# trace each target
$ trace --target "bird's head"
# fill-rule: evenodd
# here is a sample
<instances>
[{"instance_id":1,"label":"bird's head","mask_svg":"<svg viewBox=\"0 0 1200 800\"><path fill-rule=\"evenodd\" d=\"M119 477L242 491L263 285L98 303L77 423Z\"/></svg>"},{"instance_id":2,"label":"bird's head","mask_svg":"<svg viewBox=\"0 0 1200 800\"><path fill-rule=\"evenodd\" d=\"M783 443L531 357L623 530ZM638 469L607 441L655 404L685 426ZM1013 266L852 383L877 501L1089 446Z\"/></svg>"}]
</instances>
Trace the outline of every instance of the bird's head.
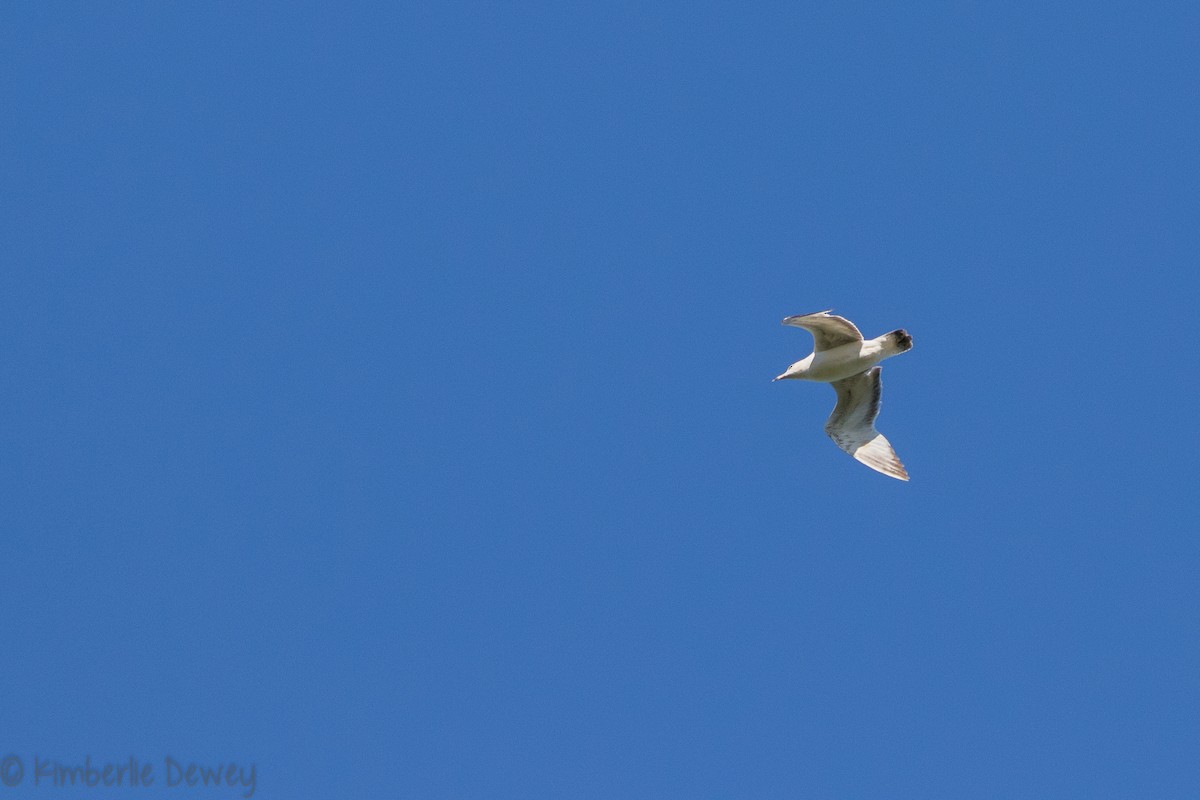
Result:
<instances>
[{"instance_id":1,"label":"bird's head","mask_svg":"<svg viewBox=\"0 0 1200 800\"><path fill-rule=\"evenodd\" d=\"M773 381L778 381L784 379L793 379L800 378L807 370L810 359L806 358L789 366L784 372L773 379Z\"/></svg>"}]
</instances>

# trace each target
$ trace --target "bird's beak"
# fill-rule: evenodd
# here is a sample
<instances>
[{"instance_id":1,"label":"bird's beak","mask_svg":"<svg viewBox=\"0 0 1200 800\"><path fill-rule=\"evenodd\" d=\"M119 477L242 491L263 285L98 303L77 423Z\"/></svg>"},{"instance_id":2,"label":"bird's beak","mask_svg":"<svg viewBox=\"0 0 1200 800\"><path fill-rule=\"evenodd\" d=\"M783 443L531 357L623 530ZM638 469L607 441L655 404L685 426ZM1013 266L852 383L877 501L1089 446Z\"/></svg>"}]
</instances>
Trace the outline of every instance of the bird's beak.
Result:
<instances>
[{"instance_id":1,"label":"bird's beak","mask_svg":"<svg viewBox=\"0 0 1200 800\"><path fill-rule=\"evenodd\" d=\"M778 381L785 378L787 374L788 373L784 373L772 379L772 382Z\"/></svg>"}]
</instances>

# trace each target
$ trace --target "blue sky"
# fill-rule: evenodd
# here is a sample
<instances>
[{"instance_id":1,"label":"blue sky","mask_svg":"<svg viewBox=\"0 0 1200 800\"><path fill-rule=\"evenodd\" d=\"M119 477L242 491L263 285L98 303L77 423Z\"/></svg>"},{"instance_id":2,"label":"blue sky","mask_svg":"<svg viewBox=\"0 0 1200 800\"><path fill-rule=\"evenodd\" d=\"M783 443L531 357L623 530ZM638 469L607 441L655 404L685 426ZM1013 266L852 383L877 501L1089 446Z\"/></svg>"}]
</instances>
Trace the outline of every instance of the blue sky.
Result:
<instances>
[{"instance_id":1,"label":"blue sky","mask_svg":"<svg viewBox=\"0 0 1200 800\"><path fill-rule=\"evenodd\" d=\"M479 4L14 4L0 25L0 225L5 267L0 273L0 487L3 521L0 755L20 758L28 789L37 760L151 763L155 788L87 789L88 797L240 797L243 790L166 787L165 762L256 765L256 797L584 798L1183 797L1200 793L1200 582L1192 408L1196 389L1197 10L1185 3ZM904 326L915 349L886 365L880 423L913 476L907 485L869 471L836 449L821 430L835 397L826 386L769 381L812 345L779 319L832 306L872 336ZM38 796L85 792L42 784Z\"/></svg>"}]
</instances>

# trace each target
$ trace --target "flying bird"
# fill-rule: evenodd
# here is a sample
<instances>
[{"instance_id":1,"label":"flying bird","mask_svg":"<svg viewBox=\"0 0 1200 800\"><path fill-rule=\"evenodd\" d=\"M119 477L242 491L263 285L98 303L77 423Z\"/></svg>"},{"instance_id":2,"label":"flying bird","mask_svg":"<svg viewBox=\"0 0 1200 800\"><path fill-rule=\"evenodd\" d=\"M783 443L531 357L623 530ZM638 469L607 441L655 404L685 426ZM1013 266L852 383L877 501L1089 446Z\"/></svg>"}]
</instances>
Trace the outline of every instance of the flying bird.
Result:
<instances>
[{"instance_id":1,"label":"flying bird","mask_svg":"<svg viewBox=\"0 0 1200 800\"><path fill-rule=\"evenodd\" d=\"M837 403L823 429L840 448L865 465L888 476L907 481L909 476L887 439L875 429L874 423L879 413L881 392L881 361L909 350L914 346L912 338L903 328L866 341L855 325L848 320L827 311L786 317L781 324L807 329L815 339L814 352L790 366L773 380L796 379L831 383L837 394Z\"/></svg>"}]
</instances>

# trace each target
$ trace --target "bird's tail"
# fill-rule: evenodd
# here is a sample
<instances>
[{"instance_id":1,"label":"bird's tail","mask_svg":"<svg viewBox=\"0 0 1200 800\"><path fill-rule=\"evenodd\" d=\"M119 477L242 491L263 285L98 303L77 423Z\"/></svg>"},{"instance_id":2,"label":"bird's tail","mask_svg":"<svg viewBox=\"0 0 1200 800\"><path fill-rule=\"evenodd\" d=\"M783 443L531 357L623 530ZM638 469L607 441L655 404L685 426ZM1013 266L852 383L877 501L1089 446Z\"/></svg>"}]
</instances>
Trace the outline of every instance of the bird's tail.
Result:
<instances>
[{"instance_id":1,"label":"bird's tail","mask_svg":"<svg viewBox=\"0 0 1200 800\"><path fill-rule=\"evenodd\" d=\"M886 345L896 353L903 353L913 348L913 338L905 329L898 329L882 336Z\"/></svg>"}]
</instances>

